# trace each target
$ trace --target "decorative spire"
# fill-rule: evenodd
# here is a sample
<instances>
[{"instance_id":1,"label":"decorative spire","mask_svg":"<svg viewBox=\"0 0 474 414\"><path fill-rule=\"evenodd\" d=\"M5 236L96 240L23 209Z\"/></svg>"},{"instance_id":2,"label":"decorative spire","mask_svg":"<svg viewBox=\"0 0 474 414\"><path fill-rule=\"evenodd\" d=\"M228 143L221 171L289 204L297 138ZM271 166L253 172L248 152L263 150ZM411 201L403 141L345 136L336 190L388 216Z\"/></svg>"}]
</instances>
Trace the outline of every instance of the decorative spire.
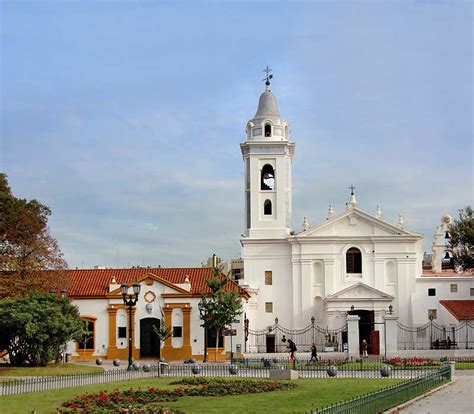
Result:
<instances>
[{"instance_id":1,"label":"decorative spire","mask_svg":"<svg viewBox=\"0 0 474 414\"><path fill-rule=\"evenodd\" d=\"M357 201L354 192L355 187L352 185L348 188L351 190L351 194L350 201L346 203L346 210L352 209L356 207L357 207L358 202Z\"/></svg>"},{"instance_id":2,"label":"decorative spire","mask_svg":"<svg viewBox=\"0 0 474 414\"><path fill-rule=\"evenodd\" d=\"M378 219L383 219L382 212L379 205L377 205L376 210L375 217Z\"/></svg>"},{"instance_id":3,"label":"decorative spire","mask_svg":"<svg viewBox=\"0 0 474 414\"><path fill-rule=\"evenodd\" d=\"M268 91L269 89L270 84L270 80L273 78L273 74L271 74L272 70L267 65L264 71L266 74L266 78L262 79L265 81L266 89L264 90Z\"/></svg>"},{"instance_id":4,"label":"decorative spire","mask_svg":"<svg viewBox=\"0 0 474 414\"><path fill-rule=\"evenodd\" d=\"M334 210L332 204L330 204L328 208L327 219L328 220L330 220L334 215Z\"/></svg>"},{"instance_id":5,"label":"decorative spire","mask_svg":"<svg viewBox=\"0 0 474 414\"><path fill-rule=\"evenodd\" d=\"M404 229L405 225L404 220L402 214L399 214L399 219L397 225L398 228L400 229Z\"/></svg>"},{"instance_id":6,"label":"decorative spire","mask_svg":"<svg viewBox=\"0 0 474 414\"><path fill-rule=\"evenodd\" d=\"M307 218L306 215L303 220L303 224L302 225L303 231L305 231L309 230L310 226Z\"/></svg>"}]
</instances>

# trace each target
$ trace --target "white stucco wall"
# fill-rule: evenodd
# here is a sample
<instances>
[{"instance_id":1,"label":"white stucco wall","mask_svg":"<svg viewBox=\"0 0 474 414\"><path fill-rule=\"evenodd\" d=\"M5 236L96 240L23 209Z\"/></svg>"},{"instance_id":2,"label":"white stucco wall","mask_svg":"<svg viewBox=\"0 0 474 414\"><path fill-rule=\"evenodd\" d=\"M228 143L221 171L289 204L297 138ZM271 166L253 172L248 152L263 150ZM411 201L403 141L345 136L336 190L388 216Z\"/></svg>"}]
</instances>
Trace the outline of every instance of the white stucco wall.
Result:
<instances>
[{"instance_id":1,"label":"white stucco wall","mask_svg":"<svg viewBox=\"0 0 474 414\"><path fill-rule=\"evenodd\" d=\"M416 290L411 296L410 300L412 308L412 312L413 320L411 321L414 326L422 325L428 322L428 309L437 309L437 318L435 321L440 325L458 323L445 307L438 302L441 300L473 300L474 296L470 296L470 290L474 285L474 277L419 277L416 281ZM436 288L436 296L428 296L428 288ZM456 284L458 291L455 293L450 291L451 284Z\"/></svg>"}]
</instances>

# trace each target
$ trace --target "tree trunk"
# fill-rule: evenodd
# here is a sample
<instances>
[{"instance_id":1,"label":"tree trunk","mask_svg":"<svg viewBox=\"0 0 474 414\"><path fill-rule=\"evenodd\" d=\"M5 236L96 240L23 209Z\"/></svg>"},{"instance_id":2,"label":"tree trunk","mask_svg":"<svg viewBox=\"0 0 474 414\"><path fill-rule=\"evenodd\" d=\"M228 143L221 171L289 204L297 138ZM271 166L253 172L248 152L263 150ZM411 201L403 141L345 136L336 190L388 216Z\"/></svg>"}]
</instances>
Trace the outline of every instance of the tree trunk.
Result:
<instances>
[{"instance_id":1,"label":"tree trunk","mask_svg":"<svg viewBox=\"0 0 474 414\"><path fill-rule=\"evenodd\" d=\"M217 362L217 355L219 343L219 338L221 329L220 328L216 328L216 337L215 354L215 362Z\"/></svg>"}]
</instances>

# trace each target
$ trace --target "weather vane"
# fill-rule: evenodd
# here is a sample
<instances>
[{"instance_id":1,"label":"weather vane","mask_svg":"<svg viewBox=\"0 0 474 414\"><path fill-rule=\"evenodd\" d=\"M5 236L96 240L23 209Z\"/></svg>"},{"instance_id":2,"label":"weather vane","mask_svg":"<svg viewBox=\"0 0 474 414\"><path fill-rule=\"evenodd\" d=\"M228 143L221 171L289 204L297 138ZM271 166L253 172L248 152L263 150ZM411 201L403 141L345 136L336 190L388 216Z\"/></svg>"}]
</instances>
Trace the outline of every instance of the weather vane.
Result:
<instances>
[{"instance_id":1,"label":"weather vane","mask_svg":"<svg viewBox=\"0 0 474 414\"><path fill-rule=\"evenodd\" d=\"M273 74L271 74L272 70L267 65L264 71L266 74L266 78L265 78L261 81L265 81L265 85L268 86L270 85L270 81L273 77Z\"/></svg>"}]
</instances>

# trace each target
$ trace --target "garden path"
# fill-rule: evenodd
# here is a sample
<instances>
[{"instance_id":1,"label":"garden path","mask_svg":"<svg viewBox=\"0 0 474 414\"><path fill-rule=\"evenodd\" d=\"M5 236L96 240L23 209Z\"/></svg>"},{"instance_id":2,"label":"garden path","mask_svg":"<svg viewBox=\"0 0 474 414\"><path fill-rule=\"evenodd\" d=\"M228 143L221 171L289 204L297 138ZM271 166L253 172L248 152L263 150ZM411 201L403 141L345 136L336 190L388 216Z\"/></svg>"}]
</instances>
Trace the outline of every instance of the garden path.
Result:
<instances>
[{"instance_id":1,"label":"garden path","mask_svg":"<svg viewBox=\"0 0 474 414\"><path fill-rule=\"evenodd\" d=\"M449 385L417 401L397 412L401 414L435 414L439 413L462 414L472 412L474 405L474 370L465 370L463 371L457 371L455 377L456 381Z\"/></svg>"}]
</instances>

